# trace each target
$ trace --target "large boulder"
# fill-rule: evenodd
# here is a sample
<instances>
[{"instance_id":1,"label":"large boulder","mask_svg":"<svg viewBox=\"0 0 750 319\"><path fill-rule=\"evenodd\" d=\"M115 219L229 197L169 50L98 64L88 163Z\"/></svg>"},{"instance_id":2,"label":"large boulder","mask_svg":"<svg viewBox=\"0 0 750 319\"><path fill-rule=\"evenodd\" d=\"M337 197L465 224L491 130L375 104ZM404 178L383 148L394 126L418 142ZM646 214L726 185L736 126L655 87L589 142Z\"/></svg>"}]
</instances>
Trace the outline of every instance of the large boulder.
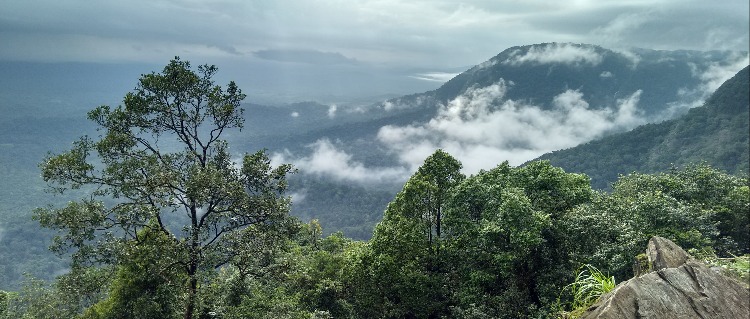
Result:
<instances>
[{"instance_id":1,"label":"large boulder","mask_svg":"<svg viewBox=\"0 0 750 319\"><path fill-rule=\"evenodd\" d=\"M600 318L708 318L745 319L750 318L750 291L737 281L711 269L703 263L694 259L681 248L669 240L661 237L653 237L649 242L646 254L651 271L621 283L611 291L604 295L580 317L585 319Z\"/></svg>"}]
</instances>

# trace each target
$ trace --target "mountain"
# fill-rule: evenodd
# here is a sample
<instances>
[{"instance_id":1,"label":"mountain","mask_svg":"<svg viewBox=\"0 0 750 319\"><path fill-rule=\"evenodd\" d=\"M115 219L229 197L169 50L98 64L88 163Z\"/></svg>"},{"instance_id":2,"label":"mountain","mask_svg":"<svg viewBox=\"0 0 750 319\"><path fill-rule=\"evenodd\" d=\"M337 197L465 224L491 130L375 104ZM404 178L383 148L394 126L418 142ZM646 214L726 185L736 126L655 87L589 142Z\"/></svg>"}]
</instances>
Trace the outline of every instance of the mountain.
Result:
<instances>
[{"instance_id":1,"label":"mountain","mask_svg":"<svg viewBox=\"0 0 750 319\"><path fill-rule=\"evenodd\" d=\"M564 43L544 43L509 48L490 59L473 67L450 80L436 90L420 94L393 99L393 103L421 104L414 101L434 101L438 103L445 103L458 97L473 88L487 87L501 80L511 85L505 99L522 101L548 109L553 106L554 97L568 90L579 90L591 107L597 109L616 106L616 102L641 90L639 108L649 117L669 117L666 109L703 98L715 88L702 87L709 80L707 72L730 60L736 55L745 56L748 52L710 51L662 51L636 48L618 51L607 49L595 45Z\"/></svg>"},{"instance_id":2,"label":"mountain","mask_svg":"<svg viewBox=\"0 0 750 319\"><path fill-rule=\"evenodd\" d=\"M682 117L655 124L644 125L628 132L610 136L568 149L552 152L537 158L549 160L553 165L563 167L566 171L584 173L592 177L592 185L596 188L605 189L621 174L626 174L634 171L648 173L652 173L669 169L673 165L682 166L690 163L705 162L715 167L734 174L747 174L750 167L750 75L747 66L720 86L701 107L694 108Z\"/></svg>"}]
</instances>

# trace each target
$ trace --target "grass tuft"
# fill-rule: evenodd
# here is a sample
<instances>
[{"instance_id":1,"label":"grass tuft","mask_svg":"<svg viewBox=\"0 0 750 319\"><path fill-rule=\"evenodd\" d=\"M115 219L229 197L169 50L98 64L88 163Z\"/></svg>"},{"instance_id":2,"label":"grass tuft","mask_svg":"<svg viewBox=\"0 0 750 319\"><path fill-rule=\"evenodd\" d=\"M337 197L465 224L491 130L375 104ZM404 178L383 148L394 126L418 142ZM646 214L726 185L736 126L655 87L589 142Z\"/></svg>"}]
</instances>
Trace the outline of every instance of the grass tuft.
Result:
<instances>
[{"instance_id":1,"label":"grass tuft","mask_svg":"<svg viewBox=\"0 0 750 319\"><path fill-rule=\"evenodd\" d=\"M587 264L579 268L575 281L565 287L563 291L568 290L572 293L573 299L570 305L572 310L567 314L566 318L578 318L593 304L604 294L612 290L616 285L614 276L609 276L604 274L594 266Z\"/></svg>"}]
</instances>

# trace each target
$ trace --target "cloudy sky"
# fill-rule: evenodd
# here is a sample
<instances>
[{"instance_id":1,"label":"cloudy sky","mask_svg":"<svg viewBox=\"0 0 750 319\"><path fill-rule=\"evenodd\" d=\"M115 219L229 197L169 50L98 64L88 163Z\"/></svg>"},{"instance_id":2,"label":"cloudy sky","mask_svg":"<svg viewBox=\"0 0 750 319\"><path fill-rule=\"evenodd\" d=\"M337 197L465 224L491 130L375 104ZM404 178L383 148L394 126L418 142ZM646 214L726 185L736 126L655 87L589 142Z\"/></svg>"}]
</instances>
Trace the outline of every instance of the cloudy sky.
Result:
<instances>
[{"instance_id":1,"label":"cloudy sky","mask_svg":"<svg viewBox=\"0 0 750 319\"><path fill-rule=\"evenodd\" d=\"M568 42L598 44L610 48L642 47L656 49L719 49L748 50L748 0L620 0L616 1L592 0L559 1L555 0L479 0L473 1L401 0L133 0L129 1L51 0L0 0L0 61L140 63L162 65L176 54L191 61L216 64L234 76L246 77L247 84L300 90L299 95L311 92L335 95L350 92L357 94L405 93L434 88L454 74L484 61L511 46L547 42Z\"/></svg>"}]
</instances>

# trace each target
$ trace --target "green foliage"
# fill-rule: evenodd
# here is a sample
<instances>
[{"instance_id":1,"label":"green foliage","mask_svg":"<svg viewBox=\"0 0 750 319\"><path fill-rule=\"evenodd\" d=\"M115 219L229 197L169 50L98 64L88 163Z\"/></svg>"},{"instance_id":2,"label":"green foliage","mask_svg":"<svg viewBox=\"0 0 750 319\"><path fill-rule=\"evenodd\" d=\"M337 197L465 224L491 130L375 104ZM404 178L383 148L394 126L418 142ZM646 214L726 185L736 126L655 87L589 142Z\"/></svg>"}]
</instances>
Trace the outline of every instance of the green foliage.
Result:
<instances>
[{"instance_id":1,"label":"green foliage","mask_svg":"<svg viewBox=\"0 0 750 319\"><path fill-rule=\"evenodd\" d=\"M748 224L742 217L747 208L746 179L733 177L705 165L698 165L654 175L634 174L622 177L611 194L591 191L586 175L568 173L543 161L515 168L504 163L493 169L462 180L448 188L442 216L442 235L435 250L427 231L429 223L424 220L425 187L415 174L387 210L370 243L359 250L351 270L353 275L351 299L359 317L398 318L402 317L527 318L552 315L560 311L559 304L572 304L578 313L602 294L614 287L614 276L603 276L604 271L625 279L631 276L633 259L654 235L668 237L683 247L711 251L741 251L734 238L740 239Z\"/></svg>"},{"instance_id":2,"label":"green foliage","mask_svg":"<svg viewBox=\"0 0 750 319\"><path fill-rule=\"evenodd\" d=\"M513 168L506 162L491 170L482 172L467 179L456 187L452 195L446 219L449 236L447 240L451 255L454 305L451 311L456 315L467 311L481 313L494 317L532 317L556 299L557 292L565 285L570 268L564 234L556 225L560 219L565 217L568 209L587 202L591 196L591 190L585 175L569 174L544 162L536 162L525 167Z\"/></svg>"},{"instance_id":3,"label":"green foliage","mask_svg":"<svg viewBox=\"0 0 750 319\"><path fill-rule=\"evenodd\" d=\"M35 217L43 226L59 231L52 248L61 255L72 251L73 268L104 264L120 265L108 300L98 305L91 312L108 318L107 312L123 306L139 306L148 314L154 311L161 317L169 317L175 293L162 291L182 289L184 293L184 318L192 318L198 301L199 276L216 268L243 259L246 246L264 242L253 238L259 234L283 235L288 216L289 200L282 196L287 186L286 176L292 169L290 165L272 166L264 151L244 155L241 165L235 164L222 137L227 129L242 128L244 120L240 103L246 97L232 81L223 89L212 81L217 67L205 65L192 70L189 63L175 58L159 73L143 74L135 91L125 95L123 107L101 106L89 112L88 117L98 125L102 133L97 140L83 136L70 151L48 157L41 165L42 176L52 190L58 192L86 187L91 191L87 199L71 202L63 208L48 207L36 210Z\"/></svg>"},{"instance_id":4,"label":"green foliage","mask_svg":"<svg viewBox=\"0 0 750 319\"><path fill-rule=\"evenodd\" d=\"M747 179L734 177L705 165L695 165L658 174L631 174L623 177L615 184L613 194L599 193L590 204L577 206L563 222L568 233L581 235L572 244L575 248L574 260L592 264L621 278L632 277L632 260L645 246L650 237L657 235L668 238L686 249L715 251L721 255L745 253L747 247L737 243L747 243L747 212L749 198L737 195L745 193Z\"/></svg>"},{"instance_id":5,"label":"green foliage","mask_svg":"<svg viewBox=\"0 0 750 319\"><path fill-rule=\"evenodd\" d=\"M645 194L661 197L673 203L661 206L674 207L682 205L682 212L675 212L678 216L671 219L663 215L651 214L649 223L656 226L660 224L662 233L673 233L675 242L683 247L699 249L703 246L713 246L720 255L748 253L746 243L750 242L750 234L747 211L750 207L750 196L747 177L741 178L726 174L707 165L689 165L682 169L673 168L667 172L649 175L641 174L633 174L623 177L616 183L613 195L636 199L643 198ZM693 238L699 234L708 242L700 243L701 239ZM659 208L655 207L650 212L655 212Z\"/></svg>"},{"instance_id":6,"label":"green foliage","mask_svg":"<svg viewBox=\"0 0 750 319\"><path fill-rule=\"evenodd\" d=\"M14 297L8 292L0 290L0 318L5 318L7 317L8 307L10 300Z\"/></svg>"},{"instance_id":7,"label":"green foliage","mask_svg":"<svg viewBox=\"0 0 750 319\"><path fill-rule=\"evenodd\" d=\"M364 265L372 275L372 296L365 299L377 301L373 311L382 310L383 317L427 317L436 316L446 311L448 294L445 287L442 252L443 246L443 221L448 197L453 187L465 178L460 172L461 164L441 149L432 154L409 180L393 202L389 204L384 214L383 221L376 226L371 243L371 254ZM384 281L390 284L382 287L375 287Z\"/></svg>"},{"instance_id":8,"label":"green foliage","mask_svg":"<svg viewBox=\"0 0 750 319\"><path fill-rule=\"evenodd\" d=\"M164 248L174 244L164 233L146 228L140 231L138 235L139 245L126 247L128 258L124 260L118 265L110 286L107 298L87 309L82 318L90 319L121 318L179 318L179 306L184 302L179 295L181 285L185 280L184 275L175 265L178 260L173 256L168 255L173 249ZM132 309L125 313L122 309Z\"/></svg>"},{"instance_id":9,"label":"green foliage","mask_svg":"<svg viewBox=\"0 0 750 319\"><path fill-rule=\"evenodd\" d=\"M276 242L272 249L254 252L256 262L252 264L226 266L205 280L207 284L201 291L199 312L201 317L241 318L353 318L354 311L347 299L346 272L353 263L349 258L349 251L358 244L337 233L321 238L321 228L317 221L313 221L309 224L297 224L298 228L285 240Z\"/></svg>"},{"instance_id":10,"label":"green foliage","mask_svg":"<svg viewBox=\"0 0 750 319\"><path fill-rule=\"evenodd\" d=\"M564 290L569 290L572 295L572 301L570 304L571 311L569 315L573 318L578 318L587 308L593 304L604 294L612 290L616 285L614 276L608 276L604 274L592 265L587 264L580 267L574 282L566 286Z\"/></svg>"},{"instance_id":11,"label":"green foliage","mask_svg":"<svg viewBox=\"0 0 750 319\"><path fill-rule=\"evenodd\" d=\"M604 293L614 288L614 277L627 278L632 275L633 258L642 251L651 235L666 236L685 248L713 258L715 264L746 280L747 257L728 259L719 256L744 253L748 232L748 180L723 173L706 165L694 165L657 174L631 174L620 178L610 193L592 191L586 174L570 174L544 160L513 168L507 162L467 178L460 173L461 164L444 151L438 151L426 160L388 207L369 242L356 242L337 232L325 237L317 219L305 225L291 218L271 218L224 233L221 250L203 249L201 262L224 261L223 267L201 266L192 275L188 268L191 250L183 247L191 238L170 233L161 210L150 208L146 212L121 210L125 215L102 215L109 210L107 201L84 200L38 214L40 221L50 225L64 225L69 234L58 241L58 248L74 247L75 268L49 287L38 281L29 281L18 294L6 294L8 316L21 317L143 318L172 318L184 315L184 305L194 302L192 318L527 318L550 317L564 312L563 305L573 310L565 315L578 315ZM204 190L199 186L222 183L224 174L243 176L244 188L235 190L252 194L244 204L284 212L286 201L276 199L285 185L285 170L274 169L263 152L246 156L241 169L217 165L191 171L187 191L198 202L226 193L223 185ZM114 217L131 226L104 236L96 228ZM83 267L89 255L112 263L105 267ZM211 232L195 233L211 243ZM158 193L162 184L154 183L149 190ZM144 218L140 225L130 220Z\"/></svg>"},{"instance_id":12,"label":"green foliage","mask_svg":"<svg viewBox=\"0 0 750 319\"><path fill-rule=\"evenodd\" d=\"M22 288L16 293L8 294L6 314L6 318L74 318L80 310L80 305L75 302L71 297L55 287L51 287L41 280L29 277L27 277L23 284Z\"/></svg>"}]
</instances>

